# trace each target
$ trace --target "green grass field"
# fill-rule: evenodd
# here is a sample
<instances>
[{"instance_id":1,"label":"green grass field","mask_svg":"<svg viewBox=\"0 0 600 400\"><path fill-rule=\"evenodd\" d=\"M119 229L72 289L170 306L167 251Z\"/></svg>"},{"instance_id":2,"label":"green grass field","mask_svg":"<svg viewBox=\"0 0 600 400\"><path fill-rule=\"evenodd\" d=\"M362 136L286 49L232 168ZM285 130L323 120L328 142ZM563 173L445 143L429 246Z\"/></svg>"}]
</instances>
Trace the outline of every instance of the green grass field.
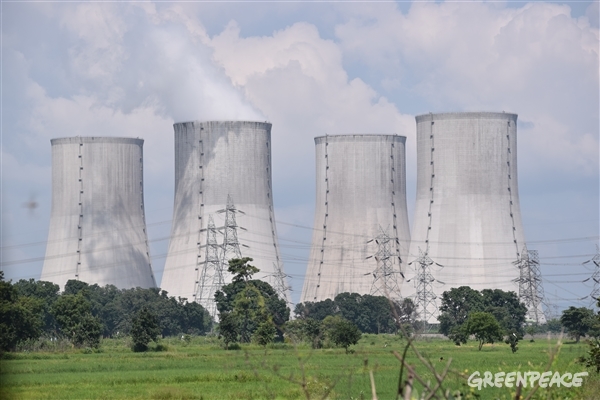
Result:
<instances>
[{"instance_id":1,"label":"green grass field","mask_svg":"<svg viewBox=\"0 0 600 400\"><path fill-rule=\"evenodd\" d=\"M121 398L152 399L289 399L307 398L300 383L304 373L307 393L313 398L352 399L371 399L369 369L373 372L379 399L394 399L397 386L400 364L391 351L402 352L405 341L393 335L364 335L358 345L352 347L354 353L346 354L343 349L328 349L312 350L305 346L297 347L281 344L265 349L255 346L242 346L241 350L224 351L214 339L196 336L189 344L177 339L162 340L169 350L160 352L134 353L129 349L127 339L102 341L100 352L88 354L84 351L12 353L0 361L1 384L0 399L117 399ZM446 339L421 340L415 343L417 347L441 372L450 358L452 373L445 382L446 387L459 390L467 394L478 394L481 399L514 398L514 388L488 388L478 391L467 386L467 376L474 371L545 371L551 349L557 344L540 338L533 343L526 340L519 342L519 352L512 354L507 344L486 345L480 352L474 340L458 348ZM580 388L565 388L539 389L534 398L569 399L600 399L600 378L590 371ZM582 365L575 363L576 358L584 354L587 348L585 344L572 344L568 342L560 347L559 353L550 369L554 371L575 373L586 370ZM435 380L410 350L407 359L426 379Z\"/></svg>"}]
</instances>

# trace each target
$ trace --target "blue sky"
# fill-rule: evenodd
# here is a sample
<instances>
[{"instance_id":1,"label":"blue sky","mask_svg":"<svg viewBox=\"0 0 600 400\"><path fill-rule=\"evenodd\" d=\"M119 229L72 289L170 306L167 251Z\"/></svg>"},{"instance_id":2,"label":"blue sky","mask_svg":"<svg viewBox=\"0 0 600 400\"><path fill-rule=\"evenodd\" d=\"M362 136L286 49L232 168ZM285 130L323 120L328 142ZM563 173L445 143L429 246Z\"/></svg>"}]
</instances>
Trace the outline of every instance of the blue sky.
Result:
<instances>
[{"instance_id":1,"label":"blue sky","mask_svg":"<svg viewBox=\"0 0 600 400\"><path fill-rule=\"evenodd\" d=\"M540 253L547 299L559 310L570 305L590 305L589 299L578 300L591 292L591 267L580 265L595 255L599 232L599 58L598 2L377 2L97 3L2 3L2 264L8 279L40 278L51 204L50 138L69 136L128 136L145 138L145 202L153 267L160 280L168 242L173 199L173 123L188 120L246 119L273 122L273 187L280 242L287 272L292 276L294 302L299 298L309 250L314 203L314 137L328 133L394 133L407 136L407 199L411 216L416 182L415 115L428 112L463 111L509 111L519 114L518 151L520 199L527 242ZM39 205L32 210L24 206L33 199Z\"/></svg>"}]
</instances>

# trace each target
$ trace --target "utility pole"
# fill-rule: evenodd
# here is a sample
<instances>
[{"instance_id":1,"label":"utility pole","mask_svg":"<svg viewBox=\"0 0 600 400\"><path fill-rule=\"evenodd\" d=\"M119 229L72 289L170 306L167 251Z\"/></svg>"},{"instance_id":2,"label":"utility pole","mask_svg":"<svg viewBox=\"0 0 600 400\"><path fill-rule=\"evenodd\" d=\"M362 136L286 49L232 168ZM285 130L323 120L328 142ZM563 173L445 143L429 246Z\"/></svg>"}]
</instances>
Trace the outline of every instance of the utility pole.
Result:
<instances>
[{"instance_id":1,"label":"utility pole","mask_svg":"<svg viewBox=\"0 0 600 400\"><path fill-rule=\"evenodd\" d=\"M224 285L222 262L221 264L220 253L221 247L217 242L216 236L217 232L212 216L209 216L209 223L208 221L206 244L199 247L205 247L205 258L204 262L197 265L196 270L200 272L200 265L203 265L200 278L196 280L197 289L195 292L195 301L200 303L208 311L212 318L216 320L217 314L217 310L214 295Z\"/></svg>"},{"instance_id":2,"label":"utility pole","mask_svg":"<svg viewBox=\"0 0 600 400\"><path fill-rule=\"evenodd\" d=\"M538 325L546 322L546 317L542 311L542 305L544 302L544 296L542 280L539 265L539 259L537 250L528 251L525 245L518 260L513 263L519 268L520 276L512 281L519 283L519 300L524 303L528 310L527 317Z\"/></svg>"},{"instance_id":3,"label":"utility pole","mask_svg":"<svg viewBox=\"0 0 600 400\"><path fill-rule=\"evenodd\" d=\"M378 249L374 256L367 257L367 259L374 257L377 263L376 269L372 272L373 280L370 292L371 295L383 296L395 302L399 302L401 298L400 289L397 279L397 275L402 273L399 268L395 272L394 267L393 258L390 247L392 240L380 225L380 234L374 239L368 241L367 244L373 241L377 244Z\"/></svg>"}]
</instances>

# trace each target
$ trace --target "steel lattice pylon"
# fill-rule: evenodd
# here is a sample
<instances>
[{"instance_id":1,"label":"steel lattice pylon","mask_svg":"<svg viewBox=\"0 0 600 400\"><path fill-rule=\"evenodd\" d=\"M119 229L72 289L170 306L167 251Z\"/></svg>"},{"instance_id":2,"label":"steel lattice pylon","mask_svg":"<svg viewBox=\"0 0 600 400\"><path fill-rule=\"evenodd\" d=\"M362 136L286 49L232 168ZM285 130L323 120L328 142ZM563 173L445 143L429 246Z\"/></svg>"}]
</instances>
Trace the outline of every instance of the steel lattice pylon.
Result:
<instances>
[{"instance_id":1,"label":"steel lattice pylon","mask_svg":"<svg viewBox=\"0 0 600 400\"><path fill-rule=\"evenodd\" d=\"M216 236L217 232L212 216L209 216L209 220L207 230L207 238L205 248L205 259L203 263L200 280L198 283L195 300L205 307L205 308L214 319L216 319L217 310L214 295L216 291L220 290L224 283L223 274L223 266L221 262L220 255L221 246L217 242Z\"/></svg>"},{"instance_id":2,"label":"steel lattice pylon","mask_svg":"<svg viewBox=\"0 0 600 400\"><path fill-rule=\"evenodd\" d=\"M425 253L419 248L420 257L408 265L416 263L416 276L413 278L416 289L415 298L415 303L420 314L422 321L428 324L430 319L435 315L430 309L437 310L436 297L433 288L433 283L435 280L430 270L431 265L434 263L425 251Z\"/></svg>"},{"instance_id":3,"label":"steel lattice pylon","mask_svg":"<svg viewBox=\"0 0 600 400\"><path fill-rule=\"evenodd\" d=\"M270 276L274 277L274 282L273 287L276 292L280 298L284 300L291 310L292 304L288 299L288 293L292 288L286 284L286 280L289 276L283 272L283 270L279 264L273 262L274 269L276 272Z\"/></svg>"},{"instance_id":4,"label":"steel lattice pylon","mask_svg":"<svg viewBox=\"0 0 600 400\"><path fill-rule=\"evenodd\" d=\"M590 295L591 299L590 305L595 308L600 297L600 247L596 244L596 254L592 259L587 261L582 264L586 264L592 262L593 264L594 272L591 278L593 281L593 287L592 291Z\"/></svg>"},{"instance_id":5,"label":"steel lattice pylon","mask_svg":"<svg viewBox=\"0 0 600 400\"><path fill-rule=\"evenodd\" d=\"M242 255L237 235L237 230L238 226L236 220L236 213L242 213L240 210L236 209L231 196L228 194L226 208L222 210L216 211L219 213L225 213L224 237L222 246L221 263L223 272L224 280L228 282L231 280L230 273L228 272L229 264L228 260L235 259L241 259Z\"/></svg>"},{"instance_id":6,"label":"steel lattice pylon","mask_svg":"<svg viewBox=\"0 0 600 400\"><path fill-rule=\"evenodd\" d=\"M400 301L401 296L397 276L401 271L394 271L392 254L390 248L390 243L392 240L387 233L379 226L380 233L375 239L368 241L370 242L374 240L378 246L378 250L374 256L377 262L377 268L372 272L373 278L370 294L375 295L384 296L389 299L395 301Z\"/></svg>"},{"instance_id":7,"label":"steel lattice pylon","mask_svg":"<svg viewBox=\"0 0 600 400\"><path fill-rule=\"evenodd\" d=\"M519 278L513 280L519 284L519 299L527 308L527 318L538 324L546 323L546 317L541 309L544 302L544 295L541 274L539 267L539 259L537 250L528 251L525 245L520 257L515 263L519 269Z\"/></svg>"}]
</instances>

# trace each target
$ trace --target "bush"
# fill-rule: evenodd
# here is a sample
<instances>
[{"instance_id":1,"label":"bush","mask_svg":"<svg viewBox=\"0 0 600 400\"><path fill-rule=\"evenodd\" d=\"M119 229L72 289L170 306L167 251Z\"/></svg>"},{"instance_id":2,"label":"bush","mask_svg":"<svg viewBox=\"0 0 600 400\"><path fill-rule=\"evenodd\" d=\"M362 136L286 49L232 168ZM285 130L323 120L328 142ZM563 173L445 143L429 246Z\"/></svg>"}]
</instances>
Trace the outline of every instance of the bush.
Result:
<instances>
[{"instance_id":1,"label":"bush","mask_svg":"<svg viewBox=\"0 0 600 400\"><path fill-rule=\"evenodd\" d=\"M345 348L347 354L349 345L355 345L361 339L362 335L358 327L351 322L338 316L334 317L328 316L323 321L322 326L325 332L325 334L334 344Z\"/></svg>"},{"instance_id":2,"label":"bush","mask_svg":"<svg viewBox=\"0 0 600 400\"><path fill-rule=\"evenodd\" d=\"M135 352L143 352L148 350L148 343L151 341L157 341L160 330L156 316L150 312L147 308L142 308L135 317L132 324L131 334L133 342L132 350Z\"/></svg>"}]
</instances>

